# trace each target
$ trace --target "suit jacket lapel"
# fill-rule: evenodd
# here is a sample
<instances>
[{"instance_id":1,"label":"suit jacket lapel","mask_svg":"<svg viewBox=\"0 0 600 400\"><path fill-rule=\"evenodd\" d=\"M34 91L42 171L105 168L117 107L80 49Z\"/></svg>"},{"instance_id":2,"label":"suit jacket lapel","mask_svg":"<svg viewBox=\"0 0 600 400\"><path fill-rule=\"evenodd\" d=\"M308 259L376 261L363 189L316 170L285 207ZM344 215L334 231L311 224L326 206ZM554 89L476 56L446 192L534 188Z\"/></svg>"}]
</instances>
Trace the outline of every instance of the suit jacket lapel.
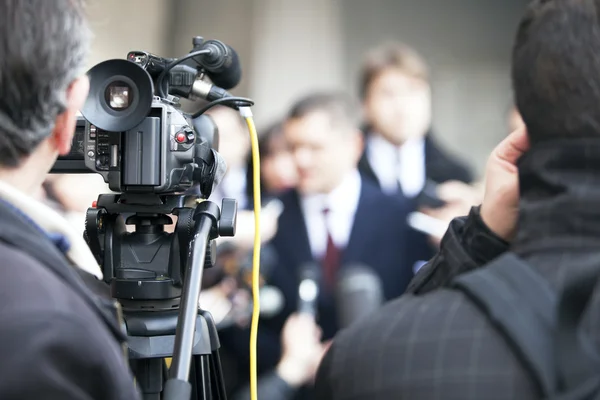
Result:
<instances>
[{"instance_id":1,"label":"suit jacket lapel","mask_svg":"<svg viewBox=\"0 0 600 400\"><path fill-rule=\"evenodd\" d=\"M358 169L362 176L363 176L367 179L372 180L377 186L381 185L379 180L370 164L367 156L368 152L368 144L367 144L361 157L358 164Z\"/></svg>"}]
</instances>

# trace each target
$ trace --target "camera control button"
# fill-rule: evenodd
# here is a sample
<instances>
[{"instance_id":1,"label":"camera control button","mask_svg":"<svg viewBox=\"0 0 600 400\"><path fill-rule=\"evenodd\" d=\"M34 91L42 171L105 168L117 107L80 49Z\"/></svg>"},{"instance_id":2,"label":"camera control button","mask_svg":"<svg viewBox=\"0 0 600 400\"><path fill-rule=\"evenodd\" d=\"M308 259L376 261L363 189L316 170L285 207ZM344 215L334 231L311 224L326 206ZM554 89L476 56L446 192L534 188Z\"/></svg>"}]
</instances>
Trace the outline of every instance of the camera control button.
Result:
<instances>
[{"instance_id":1,"label":"camera control button","mask_svg":"<svg viewBox=\"0 0 600 400\"><path fill-rule=\"evenodd\" d=\"M185 133L181 132L180 132L176 134L175 139L178 143L183 143L187 141L187 137Z\"/></svg>"}]
</instances>

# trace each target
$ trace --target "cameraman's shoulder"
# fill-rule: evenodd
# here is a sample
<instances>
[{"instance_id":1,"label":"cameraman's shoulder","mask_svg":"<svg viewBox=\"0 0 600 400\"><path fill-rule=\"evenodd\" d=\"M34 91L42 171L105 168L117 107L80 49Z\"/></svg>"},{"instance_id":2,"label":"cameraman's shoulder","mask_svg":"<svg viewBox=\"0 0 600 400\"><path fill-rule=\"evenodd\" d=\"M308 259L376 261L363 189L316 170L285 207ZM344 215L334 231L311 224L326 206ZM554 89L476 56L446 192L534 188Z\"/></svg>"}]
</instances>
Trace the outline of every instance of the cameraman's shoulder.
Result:
<instances>
[{"instance_id":1,"label":"cameraman's shoulder","mask_svg":"<svg viewBox=\"0 0 600 400\"><path fill-rule=\"evenodd\" d=\"M494 332L475 306L468 301L462 293L446 289L440 289L424 295L404 295L387 303L376 312L337 334L327 356L326 366L320 372L322 382L317 385L326 390L328 386L337 387L344 382L353 381L355 385L369 387L375 382L388 388L411 384L410 380L401 381L412 373L423 374L424 379L432 371L436 371L436 361L446 347L464 349L457 357L466 363L473 338L480 334L495 343ZM388 372L381 373L383 365ZM361 377L358 382L354 382L355 377ZM372 388L373 392L380 393L378 389ZM354 360L349 365L348 360Z\"/></svg>"},{"instance_id":2,"label":"cameraman's shoulder","mask_svg":"<svg viewBox=\"0 0 600 400\"><path fill-rule=\"evenodd\" d=\"M17 248L0 240L0 268L4 277L0 282L0 295L8 300L13 304L21 302L21 307L33 308L38 306L46 310L59 309L67 303L73 300L74 294L69 288L67 283L60 279L58 275L47 266L43 264L41 260L33 255L38 250L34 248L30 249ZM65 268L69 268L64 260Z\"/></svg>"}]
</instances>

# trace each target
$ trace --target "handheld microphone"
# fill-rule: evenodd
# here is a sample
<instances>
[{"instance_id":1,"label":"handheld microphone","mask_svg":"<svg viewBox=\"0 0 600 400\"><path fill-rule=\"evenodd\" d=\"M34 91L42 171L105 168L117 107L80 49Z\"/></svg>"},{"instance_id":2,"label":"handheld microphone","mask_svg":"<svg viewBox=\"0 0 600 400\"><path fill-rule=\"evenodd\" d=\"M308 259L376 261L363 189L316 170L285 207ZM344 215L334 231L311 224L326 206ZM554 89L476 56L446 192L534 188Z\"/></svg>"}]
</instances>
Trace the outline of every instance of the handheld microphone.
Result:
<instances>
[{"instance_id":1,"label":"handheld microphone","mask_svg":"<svg viewBox=\"0 0 600 400\"><path fill-rule=\"evenodd\" d=\"M319 292L319 269L317 263L306 263L301 266L299 272L298 301L298 312L308 314L316 318L317 314L317 304Z\"/></svg>"},{"instance_id":2,"label":"handheld microphone","mask_svg":"<svg viewBox=\"0 0 600 400\"><path fill-rule=\"evenodd\" d=\"M339 269L340 278L336 286L335 295L338 323L340 329L346 328L358 320L372 313L381 306L384 300L382 282L378 275L369 267L362 265L354 265Z\"/></svg>"},{"instance_id":3,"label":"handheld microphone","mask_svg":"<svg viewBox=\"0 0 600 400\"><path fill-rule=\"evenodd\" d=\"M260 292L259 298L260 304L260 313L261 317L268 318L273 317L277 315L282 311L285 304L285 299L280 289L274 286L270 285L265 285L261 287ZM250 312L251 315L251 309Z\"/></svg>"}]
</instances>

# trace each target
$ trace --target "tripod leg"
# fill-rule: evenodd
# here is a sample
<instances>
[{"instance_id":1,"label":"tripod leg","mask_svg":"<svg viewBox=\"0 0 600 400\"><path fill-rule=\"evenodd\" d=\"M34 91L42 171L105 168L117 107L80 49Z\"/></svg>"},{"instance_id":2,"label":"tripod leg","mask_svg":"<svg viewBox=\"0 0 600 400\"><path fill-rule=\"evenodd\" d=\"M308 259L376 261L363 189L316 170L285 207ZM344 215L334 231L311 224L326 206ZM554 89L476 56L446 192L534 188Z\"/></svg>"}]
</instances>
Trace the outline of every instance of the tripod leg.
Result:
<instances>
[{"instance_id":1,"label":"tripod leg","mask_svg":"<svg viewBox=\"0 0 600 400\"><path fill-rule=\"evenodd\" d=\"M213 351L212 355L210 356L212 376L212 381L215 385L216 398L220 400L226 400L226 391L225 384L219 352L219 349Z\"/></svg>"},{"instance_id":2,"label":"tripod leg","mask_svg":"<svg viewBox=\"0 0 600 400\"><path fill-rule=\"evenodd\" d=\"M163 391L163 359L159 358L150 359L132 360L132 370L134 371L137 383L143 396L143 400L160 400L162 389Z\"/></svg>"},{"instance_id":3,"label":"tripod leg","mask_svg":"<svg viewBox=\"0 0 600 400\"><path fill-rule=\"evenodd\" d=\"M200 370L202 377L204 385L203 384L204 395L204 399L209 400L213 400L212 391L211 377L210 358L209 360L210 355L199 355L200 366Z\"/></svg>"},{"instance_id":4,"label":"tripod leg","mask_svg":"<svg viewBox=\"0 0 600 400\"><path fill-rule=\"evenodd\" d=\"M193 355L190 372L190 380L192 387L192 399L197 400L215 400L220 399L219 397L213 398L213 392L212 387L210 361L207 357L211 357L207 355Z\"/></svg>"}]
</instances>

